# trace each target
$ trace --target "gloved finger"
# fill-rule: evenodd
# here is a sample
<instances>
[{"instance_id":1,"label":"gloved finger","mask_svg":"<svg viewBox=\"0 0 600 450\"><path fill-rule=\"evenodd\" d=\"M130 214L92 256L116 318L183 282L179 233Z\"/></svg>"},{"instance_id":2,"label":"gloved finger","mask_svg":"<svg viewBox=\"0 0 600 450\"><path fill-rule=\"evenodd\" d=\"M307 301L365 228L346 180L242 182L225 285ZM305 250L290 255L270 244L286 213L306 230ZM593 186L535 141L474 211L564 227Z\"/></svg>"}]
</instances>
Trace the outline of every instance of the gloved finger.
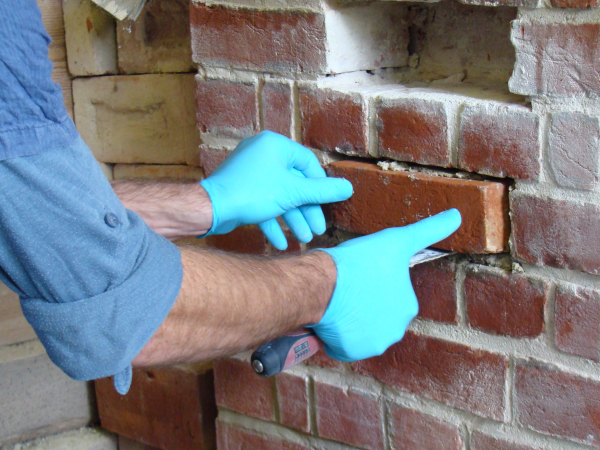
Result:
<instances>
[{"instance_id":1,"label":"gloved finger","mask_svg":"<svg viewBox=\"0 0 600 450\"><path fill-rule=\"evenodd\" d=\"M353 191L352 184L347 180L340 178L306 178L302 179L298 178L295 182L297 193L296 197L301 205L312 204L316 205L341 201L348 199L352 195Z\"/></svg>"},{"instance_id":2,"label":"gloved finger","mask_svg":"<svg viewBox=\"0 0 600 450\"><path fill-rule=\"evenodd\" d=\"M457 209L451 209L425 219L404 228L411 234L411 240L413 247L413 254L442 240L449 236L459 228L462 219L460 213Z\"/></svg>"},{"instance_id":3,"label":"gloved finger","mask_svg":"<svg viewBox=\"0 0 600 450\"><path fill-rule=\"evenodd\" d=\"M319 205L305 205L298 207L304 217L313 234L321 235L325 232L326 228L326 221L322 209Z\"/></svg>"},{"instance_id":4,"label":"gloved finger","mask_svg":"<svg viewBox=\"0 0 600 450\"><path fill-rule=\"evenodd\" d=\"M272 219L265 222L258 224L259 227L263 233L267 238L272 245L279 250L285 250L288 246L286 238L279 224L276 219Z\"/></svg>"},{"instance_id":5,"label":"gloved finger","mask_svg":"<svg viewBox=\"0 0 600 450\"><path fill-rule=\"evenodd\" d=\"M298 240L305 243L310 241L312 238L312 232L310 227L301 211L297 208L288 211L282 215L283 218L286 223L291 231Z\"/></svg>"},{"instance_id":6,"label":"gloved finger","mask_svg":"<svg viewBox=\"0 0 600 450\"><path fill-rule=\"evenodd\" d=\"M292 160L291 158L292 167L303 173L308 178L322 178L327 176L314 153L302 145L292 141L290 143L290 149L292 152Z\"/></svg>"}]
</instances>

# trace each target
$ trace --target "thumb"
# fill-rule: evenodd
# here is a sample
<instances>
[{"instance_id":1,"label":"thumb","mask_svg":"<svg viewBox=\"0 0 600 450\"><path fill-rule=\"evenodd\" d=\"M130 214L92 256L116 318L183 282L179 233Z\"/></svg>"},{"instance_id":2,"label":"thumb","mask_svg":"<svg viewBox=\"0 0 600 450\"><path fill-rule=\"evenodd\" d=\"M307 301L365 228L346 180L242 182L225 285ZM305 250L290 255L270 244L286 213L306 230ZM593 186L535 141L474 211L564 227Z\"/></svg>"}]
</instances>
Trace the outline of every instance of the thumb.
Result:
<instances>
[{"instance_id":1,"label":"thumb","mask_svg":"<svg viewBox=\"0 0 600 450\"><path fill-rule=\"evenodd\" d=\"M342 201L347 199L353 194L353 188L351 183L347 180L340 178L330 178L326 177L318 178L303 178L297 177L296 183L297 194L301 204L322 204Z\"/></svg>"},{"instance_id":2,"label":"thumb","mask_svg":"<svg viewBox=\"0 0 600 450\"><path fill-rule=\"evenodd\" d=\"M407 231L411 234L413 245L413 254L440 241L448 237L459 228L462 219L460 213L457 209L451 209L422 220L406 227Z\"/></svg>"}]
</instances>

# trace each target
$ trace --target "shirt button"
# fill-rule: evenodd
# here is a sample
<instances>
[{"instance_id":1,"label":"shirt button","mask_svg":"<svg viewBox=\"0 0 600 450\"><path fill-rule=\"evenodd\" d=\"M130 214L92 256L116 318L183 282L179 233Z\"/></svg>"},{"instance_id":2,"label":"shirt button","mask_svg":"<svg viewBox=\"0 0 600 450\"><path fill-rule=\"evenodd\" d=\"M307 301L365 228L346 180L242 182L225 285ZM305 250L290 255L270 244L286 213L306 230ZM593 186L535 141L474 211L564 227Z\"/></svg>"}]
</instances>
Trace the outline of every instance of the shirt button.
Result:
<instances>
[{"instance_id":1,"label":"shirt button","mask_svg":"<svg viewBox=\"0 0 600 450\"><path fill-rule=\"evenodd\" d=\"M115 213L110 212L105 215L104 220L107 225L112 228L113 228L117 227L120 223L118 218Z\"/></svg>"}]
</instances>

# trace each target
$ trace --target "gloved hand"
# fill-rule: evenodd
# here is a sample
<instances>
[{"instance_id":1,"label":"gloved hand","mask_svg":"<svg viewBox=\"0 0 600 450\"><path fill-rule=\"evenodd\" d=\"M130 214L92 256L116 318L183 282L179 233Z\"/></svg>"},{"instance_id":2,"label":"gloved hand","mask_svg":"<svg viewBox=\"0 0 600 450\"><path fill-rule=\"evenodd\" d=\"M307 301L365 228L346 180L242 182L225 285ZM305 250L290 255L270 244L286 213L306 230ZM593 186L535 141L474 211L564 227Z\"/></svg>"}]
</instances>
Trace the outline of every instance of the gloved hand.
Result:
<instances>
[{"instance_id":1,"label":"gloved hand","mask_svg":"<svg viewBox=\"0 0 600 450\"><path fill-rule=\"evenodd\" d=\"M343 361L354 361L382 354L391 345L401 340L408 325L418 312L418 305L409 274L409 261L415 253L449 236L460 226L461 216L457 209L452 209L408 226L388 229L345 242L332 249L320 249L332 256L337 268L337 282L330 304L319 323L311 326L326 345L325 350L330 357Z\"/></svg>"},{"instance_id":2,"label":"gloved hand","mask_svg":"<svg viewBox=\"0 0 600 450\"><path fill-rule=\"evenodd\" d=\"M210 197L213 208L213 225L207 234L225 234L242 225L257 224L272 244L281 251L287 248L287 241L276 219L280 215L300 242L309 242L314 234L322 234L326 228L325 219L320 204L345 200L352 195L352 185L347 180L327 177L314 154L303 146L281 135L266 130L255 136L242 140L236 149L209 177L200 182Z\"/></svg>"}]
</instances>

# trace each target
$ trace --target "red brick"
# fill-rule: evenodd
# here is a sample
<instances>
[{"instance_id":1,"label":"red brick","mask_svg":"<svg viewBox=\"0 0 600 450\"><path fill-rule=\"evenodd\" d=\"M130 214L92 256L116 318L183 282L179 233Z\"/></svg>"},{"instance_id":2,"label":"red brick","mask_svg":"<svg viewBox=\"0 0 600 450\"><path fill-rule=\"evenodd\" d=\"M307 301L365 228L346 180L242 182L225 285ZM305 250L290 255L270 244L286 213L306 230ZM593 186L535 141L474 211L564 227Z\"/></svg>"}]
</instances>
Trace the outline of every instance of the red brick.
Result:
<instances>
[{"instance_id":1,"label":"red brick","mask_svg":"<svg viewBox=\"0 0 600 450\"><path fill-rule=\"evenodd\" d=\"M338 92L327 89L321 89L305 85L300 87L299 95L300 109L302 120L302 143L309 147L329 151L337 151L348 155L369 156L368 151L367 113L365 104L358 95Z\"/></svg>"},{"instance_id":2,"label":"red brick","mask_svg":"<svg viewBox=\"0 0 600 450\"><path fill-rule=\"evenodd\" d=\"M205 177L208 177L230 154L232 152L224 148L218 149L212 148L205 144L201 144L199 150L199 163L204 171Z\"/></svg>"},{"instance_id":3,"label":"red brick","mask_svg":"<svg viewBox=\"0 0 600 450\"><path fill-rule=\"evenodd\" d=\"M522 261L542 266L547 265L566 269L579 270L596 275L600 275L600 254L597 249L600 241L600 207L589 203L579 204L574 202L549 198L537 198L522 194L513 194L510 201L512 218L514 255Z\"/></svg>"},{"instance_id":4,"label":"red brick","mask_svg":"<svg viewBox=\"0 0 600 450\"><path fill-rule=\"evenodd\" d=\"M473 172L500 177L507 177L523 179L537 179L541 169L538 140L538 117L525 107L493 106L466 106L461 116L458 155L458 164L460 168Z\"/></svg>"},{"instance_id":5,"label":"red brick","mask_svg":"<svg viewBox=\"0 0 600 450\"><path fill-rule=\"evenodd\" d=\"M450 150L448 140L448 120L443 102L420 99L401 99L380 103L377 107L377 114L378 150L379 154L393 159L421 164L447 167L451 167Z\"/></svg>"},{"instance_id":6,"label":"red brick","mask_svg":"<svg viewBox=\"0 0 600 450\"><path fill-rule=\"evenodd\" d=\"M352 364L353 370L359 374L372 377L402 391L414 393L450 406L465 410L481 416L503 421L505 411L504 386L508 368L508 357L418 334L409 331L401 341L391 347L381 356L357 362Z\"/></svg>"},{"instance_id":7,"label":"red brick","mask_svg":"<svg viewBox=\"0 0 600 450\"><path fill-rule=\"evenodd\" d=\"M333 224L339 228L356 233L365 234L373 233L389 227L403 226L451 208L457 208L462 216L462 224L458 231L448 238L435 245L439 248L470 253L494 253L506 250L509 230L508 207L508 187L504 183L450 178L423 173L414 173L395 171L384 171L374 164L350 161L343 161L329 164L328 175L347 178L354 185L354 194L349 200L331 205Z\"/></svg>"},{"instance_id":8,"label":"red brick","mask_svg":"<svg viewBox=\"0 0 600 450\"><path fill-rule=\"evenodd\" d=\"M320 14L306 11L280 10L257 10L240 7L230 8L223 6L209 6L199 3L193 3L191 9L192 49L194 61L203 64L280 72L318 72L326 67L326 41L324 17Z\"/></svg>"},{"instance_id":9,"label":"red brick","mask_svg":"<svg viewBox=\"0 0 600 450\"><path fill-rule=\"evenodd\" d=\"M278 398L280 417L280 423L285 426L308 433L310 430L308 405L307 380L302 377L286 373L282 373L276 376L276 385Z\"/></svg>"},{"instance_id":10,"label":"red brick","mask_svg":"<svg viewBox=\"0 0 600 450\"><path fill-rule=\"evenodd\" d=\"M410 269L410 274L413 287L419 303L419 313L418 317L441 322L457 324L456 278L455 280L456 264L451 260L444 258L415 266Z\"/></svg>"},{"instance_id":11,"label":"red brick","mask_svg":"<svg viewBox=\"0 0 600 450\"><path fill-rule=\"evenodd\" d=\"M204 79L196 76L197 123L200 131L204 133L208 132L225 136L241 138L250 136L258 132L257 88L255 83L242 83L213 79Z\"/></svg>"},{"instance_id":12,"label":"red brick","mask_svg":"<svg viewBox=\"0 0 600 450\"><path fill-rule=\"evenodd\" d=\"M512 37L517 57L514 71L509 86L512 92L527 95L556 95L561 96L584 95L596 96L600 91L600 59L596 57L597 43L600 38L600 24L594 23L575 24L571 23L554 23L546 24L515 21L513 25Z\"/></svg>"},{"instance_id":13,"label":"red brick","mask_svg":"<svg viewBox=\"0 0 600 450\"><path fill-rule=\"evenodd\" d=\"M227 424L221 421L217 421L217 448L220 450L303 450L310 450L306 446L282 440L274 437L262 435Z\"/></svg>"},{"instance_id":14,"label":"red brick","mask_svg":"<svg viewBox=\"0 0 600 450\"><path fill-rule=\"evenodd\" d=\"M222 235L212 235L205 238L208 246L224 251L248 254L262 255L266 254L268 250L267 241L261 230L255 225L249 225L236 228L232 232Z\"/></svg>"},{"instance_id":15,"label":"red brick","mask_svg":"<svg viewBox=\"0 0 600 450\"><path fill-rule=\"evenodd\" d=\"M258 377L248 363L232 359L224 359L216 362L214 367L215 375L215 389L217 405L246 415L265 420L275 421L275 413L274 409L275 399L274 378Z\"/></svg>"},{"instance_id":16,"label":"red brick","mask_svg":"<svg viewBox=\"0 0 600 450\"><path fill-rule=\"evenodd\" d=\"M381 408L377 400L365 397L353 391L315 381L315 405L318 431L320 437L333 440L364 449L383 449L382 413Z\"/></svg>"},{"instance_id":17,"label":"red brick","mask_svg":"<svg viewBox=\"0 0 600 450\"><path fill-rule=\"evenodd\" d=\"M600 292L587 288L577 286L573 289L568 289L564 287L558 287L556 295L555 317L556 337L556 347L563 351L600 362Z\"/></svg>"},{"instance_id":18,"label":"red brick","mask_svg":"<svg viewBox=\"0 0 600 450\"><path fill-rule=\"evenodd\" d=\"M292 89L289 83L273 82L266 81L261 91L262 108L261 115L262 113L263 128L283 135L292 139L292 120L293 114L292 93Z\"/></svg>"},{"instance_id":19,"label":"red brick","mask_svg":"<svg viewBox=\"0 0 600 450\"><path fill-rule=\"evenodd\" d=\"M498 438L486 435L478 431L473 431L471 434L471 450L543 450L539 447L532 447L524 445L521 445Z\"/></svg>"},{"instance_id":20,"label":"red brick","mask_svg":"<svg viewBox=\"0 0 600 450\"><path fill-rule=\"evenodd\" d=\"M392 419L392 428L391 432L392 436L393 448L397 450L412 450L416 449L423 450L463 450L462 441L458 427L431 416L409 409L396 406L390 406L390 412Z\"/></svg>"},{"instance_id":21,"label":"red brick","mask_svg":"<svg viewBox=\"0 0 600 450\"><path fill-rule=\"evenodd\" d=\"M549 290L548 282L518 274L509 274L499 269L486 268L482 266L470 266L467 270L464 286L465 298L469 325L474 328L494 334L506 335L518 338L533 338L541 334L544 330L544 310Z\"/></svg>"},{"instance_id":22,"label":"red brick","mask_svg":"<svg viewBox=\"0 0 600 450\"><path fill-rule=\"evenodd\" d=\"M515 385L515 406L519 422L534 430L548 435L570 439L579 442L595 447L600 448L600 383L571 374L560 370L556 367L533 361L521 361L516 364Z\"/></svg>"},{"instance_id":23,"label":"red brick","mask_svg":"<svg viewBox=\"0 0 600 450\"><path fill-rule=\"evenodd\" d=\"M581 9L594 8L598 6L598 0L551 0L551 4L553 7L564 8L579 8Z\"/></svg>"},{"instance_id":24,"label":"red brick","mask_svg":"<svg viewBox=\"0 0 600 450\"><path fill-rule=\"evenodd\" d=\"M559 185L573 188L590 190L594 188L598 180L598 142L600 134L598 119L575 112L552 114L549 138L549 160L556 180Z\"/></svg>"},{"instance_id":25,"label":"red brick","mask_svg":"<svg viewBox=\"0 0 600 450\"><path fill-rule=\"evenodd\" d=\"M325 350L320 350L314 355L306 361L306 364L311 365L316 365L321 367L325 367L339 369L343 368L343 362L335 360L331 358L326 354Z\"/></svg>"},{"instance_id":26,"label":"red brick","mask_svg":"<svg viewBox=\"0 0 600 450\"><path fill-rule=\"evenodd\" d=\"M103 378L95 382L98 407L102 427L110 431L148 445L166 450L203 449L214 449L215 435L214 423L217 411L214 401L213 374L210 370L203 373L196 373L192 370L158 368L156 369L137 369L133 371L133 379L130 391L124 397L117 393L110 378Z\"/></svg>"}]
</instances>

